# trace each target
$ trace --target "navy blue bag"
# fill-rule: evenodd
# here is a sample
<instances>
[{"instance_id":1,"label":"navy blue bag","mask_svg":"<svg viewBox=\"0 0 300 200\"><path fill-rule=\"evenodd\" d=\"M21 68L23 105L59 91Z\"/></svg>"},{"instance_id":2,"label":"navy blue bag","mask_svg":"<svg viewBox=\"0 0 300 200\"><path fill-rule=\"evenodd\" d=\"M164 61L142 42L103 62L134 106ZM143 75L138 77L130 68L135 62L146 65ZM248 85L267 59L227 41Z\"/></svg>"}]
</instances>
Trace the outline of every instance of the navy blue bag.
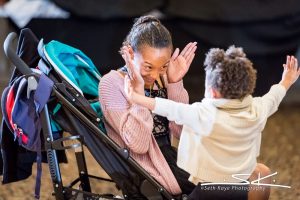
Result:
<instances>
[{"instance_id":1,"label":"navy blue bag","mask_svg":"<svg viewBox=\"0 0 300 200\"><path fill-rule=\"evenodd\" d=\"M39 82L37 82L35 76L22 76L15 80L12 85L5 89L6 93L2 97L2 102L6 103L4 108L2 108L5 117L4 118L6 123L9 128L13 130L14 134L14 138L18 141L19 145L31 151L37 152L37 172L35 192L35 196L38 200L40 195L41 173L42 168L41 164L42 160L41 152L42 148L41 135L41 127L40 114L47 102L51 94L54 82L42 73L39 78Z\"/></svg>"},{"instance_id":2,"label":"navy blue bag","mask_svg":"<svg viewBox=\"0 0 300 200\"><path fill-rule=\"evenodd\" d=\"M39 83L35 83L35 79L33 76L29 77L27 81L24 77L19 84L17 93L15 97L15 100L11 115L13 123L17 126L19 132L26 135L28 139L26 144L20 140L19 143L21 145L25 148L32 151L38 152L41 148L40 131L41 133L41 123L39 117L40 113L49 99L52 89L53 83L48 77L43 74L41 74L40 78ZM30 86L32 82L38 85ZM28 87L33 87L35 88L28 89ZM33 89L37 89L34 91L29 91Z\"/></svg>"}]
</instances>

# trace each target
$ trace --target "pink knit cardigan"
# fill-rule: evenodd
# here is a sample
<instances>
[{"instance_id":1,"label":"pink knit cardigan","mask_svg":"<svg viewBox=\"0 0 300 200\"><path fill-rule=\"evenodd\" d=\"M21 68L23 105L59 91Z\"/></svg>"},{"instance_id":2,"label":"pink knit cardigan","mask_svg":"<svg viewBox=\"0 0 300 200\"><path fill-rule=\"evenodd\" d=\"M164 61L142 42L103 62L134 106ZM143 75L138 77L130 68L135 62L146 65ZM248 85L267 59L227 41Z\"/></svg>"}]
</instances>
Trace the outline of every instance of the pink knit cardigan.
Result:
<instances>
[{"instance_id":1,"label":"pink knit cardigan","mask_svg":"<svg viewBox=\"0 0 300 200\"><path fill-rule=\"evenodd\" d=\"M99 86L99 98L105 119L105 123L109 123L106 127L108 135L111 138L122 148L127 147L130 151L130 155L168 191L172 194L177 194L181 193L181 190L159 147L152 133L153 125L153 120L152 113L147 109L138 105L133 104L131 105L127 100L124 91L124 77L118 72L112 69L109 73L102 77ZM168 98L177 102L188 103L188 95L186 90L184 89L182 81L176 83L168 84L165 77L165 81L168 93ZM174 122L170 122L170 131L173 136L179 138L181 132L182 126L178 126Z\"/></svg>"}]
</instances>

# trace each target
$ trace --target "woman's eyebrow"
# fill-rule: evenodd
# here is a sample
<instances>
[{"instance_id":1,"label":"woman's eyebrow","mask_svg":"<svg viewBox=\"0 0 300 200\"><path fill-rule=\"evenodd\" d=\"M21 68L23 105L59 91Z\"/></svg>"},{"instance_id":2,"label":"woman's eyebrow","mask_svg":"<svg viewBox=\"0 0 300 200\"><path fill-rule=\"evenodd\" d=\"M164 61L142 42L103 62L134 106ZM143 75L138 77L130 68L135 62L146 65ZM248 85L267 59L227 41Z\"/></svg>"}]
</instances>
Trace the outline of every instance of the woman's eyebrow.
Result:
<instances>
[{"instance_id":1,"label":"woman's eyebrow","mask_svg":"<svg viewBox=\"0 0 300 200\"><path fill-rule=\"evenodd\" d=\"M145 61L144 63L152 66L153 65L149 62Z\"/></svg>"},{"instance_id":2,"label":"woman's eyebrow","mask_svg":"<svg viewBox=\"0 0 300 200\"><path fill-rule=\"evenodd\" d=\"M144 61L144 64L147 64L152 66L152 64L150 62L146 61ZM168 63L169 65L170 60L168 60L163 66L167 65Z\"/></svg>"}]
</instances>

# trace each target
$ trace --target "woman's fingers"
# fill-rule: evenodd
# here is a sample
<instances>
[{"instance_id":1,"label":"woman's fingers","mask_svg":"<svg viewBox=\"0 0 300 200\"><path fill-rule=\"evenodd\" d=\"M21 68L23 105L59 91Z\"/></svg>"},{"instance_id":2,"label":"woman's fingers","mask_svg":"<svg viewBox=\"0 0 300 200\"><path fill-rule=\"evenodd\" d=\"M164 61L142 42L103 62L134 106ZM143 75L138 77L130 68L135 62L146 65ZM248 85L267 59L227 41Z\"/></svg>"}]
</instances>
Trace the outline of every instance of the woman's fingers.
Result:
<instances>
[{"instance_id":1,"label":"woman's fingers","mask_svg":"<svg viewBox=\"0 0 300 200\"><path fill-rule=\"evenodd\" d=\"M189 43L183 50L181 53L182 56L187 59L187 58L190 54L194 53L197 48L197 42L192 42L194 43Z\"/></svg>"},{"instance_id":2,"label":"woman's fingers","mask_svg":"<svg viewBox=\"0 0 300 200\"><path fill-rule=\"evenodd\" d=\"M190 66L195 56L195 53L192 54L191 53L187 59L187 66Z\"/></svg>"},{"instance_id":3,"label":"woman's fingers","mask_svg":"<svg viewBox=\"0 0 300 200\"><path fill-rule=\"evenodd\" d=\"M197 42L194 47L193 47L191 52L190 53L190 54L195 53L195 52L197 48Z\"/></svg>"},{"instance_id":4,"label":"woman's fingers","mask_svg":"<svg viewBox=\"0 0 300 200\"><path fill-rule=\"evenodd\" d=\"M187 66L186 63L186 59L181 55L179 55L176 60L175 62L177 63L175 64L181 67L177 69L179 70L182 69L186 70L185 69L184 65L185 66Z\"/></svg>"},{"instance_id":5,"label":"woman's fingers","mask_svg":"<svg viewBox=\"0 0 300 200\"><path fill-rule=\"evenodd\" d=\"M197 48L197 42L190 42L190 44L189 42L181 52L179 55L179 51L179 50L180 49L176 48L172 56L171 60L175 61L178 57L180 55L181 56L185 59L187 64L188 64L188 66L190 65L195 55L194 55Z\"/></svg>"},{"instance_id":6,"label":"woman's fingers","mask_svg":"<svg viewBox=\"0 0 300 200\"><path fill-rule=\"evenodd\" d=\"M187 44L181 53L182 56L185 57L190 53L194 46L196 46L197 43L195 42L191 42Z\"/></svg>"},{"instance_id":7,"label":"woman's fingers","mask_svg":"<svg viewBox=\"0 0 300 200\"><path fill-rule=\"evenodd\" d=\"M186 58L188 65L190 65L195 55L195 52L197 48L197 46L193 46L191 49L191 50L187 55L185 58Z\"/></svg>"},{"instance_id":8,"label":"woman's fingers","mask_svg":"<svg viewBox=\"0 0 300 200\"><path fill-rule=\"evenodd\" d=\"M180 55L184 56L185 55L187 51L193 43L191 43L191 42L187 44L181 52Z\"/></svg>"},{"instance_id":9,"label":"woman's fingers","mask_svg":"<svg viewBox=\"0 0 300 200\"><path fill-rule=\"evenodd\" d=\"M179 48L176 48L171 58L171 60L174 60L178 57L179 53Z\"/></svg>"}]
</instances>

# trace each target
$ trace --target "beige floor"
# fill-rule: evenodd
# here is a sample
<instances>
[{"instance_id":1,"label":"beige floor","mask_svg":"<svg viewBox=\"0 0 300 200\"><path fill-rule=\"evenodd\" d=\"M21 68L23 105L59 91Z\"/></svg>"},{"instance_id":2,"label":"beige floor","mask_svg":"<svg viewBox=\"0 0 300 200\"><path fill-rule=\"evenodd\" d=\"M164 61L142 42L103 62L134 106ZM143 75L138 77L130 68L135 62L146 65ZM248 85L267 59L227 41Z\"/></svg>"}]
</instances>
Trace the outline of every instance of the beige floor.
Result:
<instances>
[{"instance_id":1,"label":"beige floor","mask_svg":"<svg viewBox=\"0 0 300 200\"><path fill-rule=\"evenodd\" d=\"M290 189L274 187L272 190L270 200L293 200L300 199L300 127L300 105L296 106L291 105L287 106L283 105L277 113L271 117L267 124L266 128L263 135L261 154L259 161L264 163L271 168L272 172L278 172L278 174L273 177L274 184L287 185L293 187ZM22 182L5 185L0 185L0 200L28 200L33 199L33 194L35 179L34 175L30 178ZM61 164L61 171L63 175L63 180L66 184L75 177L78 172L74 166L76 166L72 150L68 151L69 164ZM43 165L43 178L41 192L41 199L55 199L51 196L52 188L49 172L47 165ZM103 184L93 180L92 184L94 192L103 193L108 193L116 191L113 184ZM87 158L89 173L96 175L99 175L103 173L95 161L87 151Z\"/></svg>"}]
</instances>

